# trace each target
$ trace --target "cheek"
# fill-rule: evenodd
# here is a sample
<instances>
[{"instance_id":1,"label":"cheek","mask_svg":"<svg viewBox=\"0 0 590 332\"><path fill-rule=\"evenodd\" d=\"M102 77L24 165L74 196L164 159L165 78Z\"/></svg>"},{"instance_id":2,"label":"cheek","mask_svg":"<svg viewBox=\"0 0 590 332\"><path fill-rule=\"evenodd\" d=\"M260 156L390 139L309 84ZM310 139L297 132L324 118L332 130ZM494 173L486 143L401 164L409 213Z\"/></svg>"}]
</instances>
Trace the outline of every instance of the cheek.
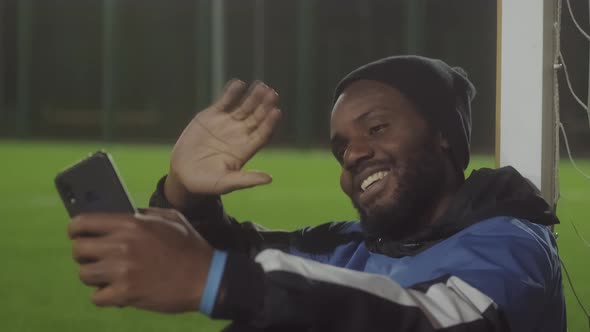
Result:
<instances>
[{"instance_id":1,"label":"cheek","mask_svg":"<svg viewBox=\"0 0 590 332\"><path fill-rule=\"evenodd\" d=\"M352 177L348 171L342 170L340 177L340 184L341 188L346 195L351 196L352 192Z\"/></svg>"}]
</instances>

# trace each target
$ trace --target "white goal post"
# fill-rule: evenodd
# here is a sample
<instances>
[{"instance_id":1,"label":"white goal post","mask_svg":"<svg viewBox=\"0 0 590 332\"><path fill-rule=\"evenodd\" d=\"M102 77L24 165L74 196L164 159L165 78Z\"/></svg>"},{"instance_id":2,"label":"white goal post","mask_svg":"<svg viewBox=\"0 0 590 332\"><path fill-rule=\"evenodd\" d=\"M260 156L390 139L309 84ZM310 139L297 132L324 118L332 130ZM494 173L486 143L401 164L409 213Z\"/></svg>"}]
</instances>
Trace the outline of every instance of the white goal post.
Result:
<instances>
[{"instance_id":1,"label":"white goal post","mask_svg":"<svg viewBox=\"0 0 590 332\"><path fill-rule=\"evenodd\" d=\"M556 189L555 176L556 145L557 141L553 102L554 74L554 23L556 19L556 0L497 0L498 8L496 111L496 166L513 166L540 188L543 196L551 205L555 204Z\"/></svg>"}]
</instances>

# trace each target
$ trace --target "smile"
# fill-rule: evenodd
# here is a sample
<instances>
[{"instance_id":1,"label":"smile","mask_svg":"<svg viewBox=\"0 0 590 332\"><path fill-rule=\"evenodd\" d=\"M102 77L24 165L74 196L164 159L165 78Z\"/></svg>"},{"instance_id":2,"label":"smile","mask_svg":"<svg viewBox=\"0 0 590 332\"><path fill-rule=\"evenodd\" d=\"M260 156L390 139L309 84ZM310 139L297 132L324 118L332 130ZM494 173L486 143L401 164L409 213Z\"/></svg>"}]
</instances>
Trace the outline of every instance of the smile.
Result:
<instances>
[{"instance_id":1,"label":"smile","mask_svg":"<svg viewBox=\"0 0 590 332\"><path fill-rule=\"evenodd\" d=\"M363 180L361 184L361 188L362 192L364 192L371 186L385 177L390 172L386 171L380 171L370 175L365 179Z\"/></svg>"}]
</instances>

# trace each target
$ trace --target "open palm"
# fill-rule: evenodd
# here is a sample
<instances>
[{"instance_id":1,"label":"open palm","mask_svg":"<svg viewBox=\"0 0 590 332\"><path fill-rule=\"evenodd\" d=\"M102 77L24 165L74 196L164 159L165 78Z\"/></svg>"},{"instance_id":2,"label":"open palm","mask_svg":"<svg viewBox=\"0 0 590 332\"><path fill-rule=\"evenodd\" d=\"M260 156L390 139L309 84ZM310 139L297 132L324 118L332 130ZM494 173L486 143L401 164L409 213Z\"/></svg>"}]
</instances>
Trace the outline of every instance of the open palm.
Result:
<instances>
[{"instance_id":1,"label":"open palm","mask_svg":"<svg viewBox=\"0 0 590 332\"><path fill-rule=\"evenodd\" d=\"M185 190L193 194L224 194L235 190L254 186L271 182L271 177L266 173L241 170L245 163L261 148L267 143L281 114L277 108L278 96L274 90L260 82L254 83L246 94L246 84L236 79L228 83L221 97L209 107L196 115L182 133L173 149L170 168L170 175L183 186Z\"/></svg>"}]
</instances>

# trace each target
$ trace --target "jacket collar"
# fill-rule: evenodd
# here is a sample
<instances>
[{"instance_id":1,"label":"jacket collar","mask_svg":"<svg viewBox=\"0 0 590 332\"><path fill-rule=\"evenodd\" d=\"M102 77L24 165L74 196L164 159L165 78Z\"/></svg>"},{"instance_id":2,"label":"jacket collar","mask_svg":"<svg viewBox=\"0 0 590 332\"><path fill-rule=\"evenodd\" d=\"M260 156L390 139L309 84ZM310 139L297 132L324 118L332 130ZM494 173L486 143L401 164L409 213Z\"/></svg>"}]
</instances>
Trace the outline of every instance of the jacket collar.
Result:
<instances>
[{"instance_id":1,"label":"jacket collar","mask_svg":"<svg viewBox=\"0 0 590 332\"><path fill-rule=\"evenodd\" d=\"M553 212L553 208L542 198L538 188L512 167L509 166L497 169L484 168L472 172L454 198L448 209L435 224L425 227L412 237L402 240L390 240L385 233L383 236L368 236L365 240L367 247L370 251L394 257L413 256L441 241L472 225L487 219L499 216L509 216L548 226L558 224L559 220Z\"/></svg>"}]
</instances>

